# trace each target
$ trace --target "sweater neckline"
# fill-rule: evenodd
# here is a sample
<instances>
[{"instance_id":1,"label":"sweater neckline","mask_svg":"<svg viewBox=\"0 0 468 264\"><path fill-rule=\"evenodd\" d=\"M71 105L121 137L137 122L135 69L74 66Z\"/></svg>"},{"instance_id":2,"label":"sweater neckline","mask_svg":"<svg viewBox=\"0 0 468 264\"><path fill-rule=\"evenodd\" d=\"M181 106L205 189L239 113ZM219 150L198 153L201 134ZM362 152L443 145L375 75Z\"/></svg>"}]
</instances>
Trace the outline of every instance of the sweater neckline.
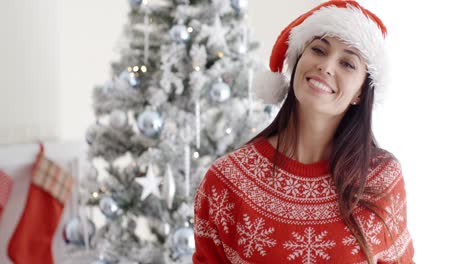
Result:
<instances>
[{"instance_id":1,"label":"sweater neckline","mask_svg":"<svg viewBox=\"0 0 468 264\"><path fill-rule=\"evenodd\" d=\"M323 176L329 174L329 160L323 160L308 164L302 163L287 156L280 152L278 152L277 163L277 167L278 167L291 173L298 176L309 177L318 177ZM268 159L272 164L274 161L274 157L276 150L265 137L261 137L254 141L253 145L261 155Z\"/></svg>"}]
</instances>

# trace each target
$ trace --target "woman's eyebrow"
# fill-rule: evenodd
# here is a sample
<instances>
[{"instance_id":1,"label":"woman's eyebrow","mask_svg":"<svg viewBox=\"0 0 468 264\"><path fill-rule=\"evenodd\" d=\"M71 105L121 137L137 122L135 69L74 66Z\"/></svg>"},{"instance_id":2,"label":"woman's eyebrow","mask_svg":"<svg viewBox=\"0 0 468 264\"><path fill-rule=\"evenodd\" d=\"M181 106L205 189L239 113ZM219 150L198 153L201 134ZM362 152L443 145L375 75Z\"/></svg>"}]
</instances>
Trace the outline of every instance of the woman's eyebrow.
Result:
<instances>
[{"instance_id":1,"label":"woman's eyebrow","mask_svg":"<svg viewBox=\"0 0 468 264\"><path fill-rule=\"evenodd\" d=\"M354 55L362 62L362 60L361 56L357 53L353 51L348 49L344 49L344 53L345 52L349 54ZM323 38L319 38L322 42L329 46L330 46L330 42L327 39Z\"/></svg>"},{"instance_id":2,"label":"woman's eyebrow","mask_svg":"<svg viewBox=\"0 0 468 264\"><path fill-rule=\"evenodd\" d=\"M358 57L358 58L362 63L362 59L360 55L355 52L351 50L346 49L343 51L349 54L354 55L357 57Z\"/></svg>"}]
</instances>

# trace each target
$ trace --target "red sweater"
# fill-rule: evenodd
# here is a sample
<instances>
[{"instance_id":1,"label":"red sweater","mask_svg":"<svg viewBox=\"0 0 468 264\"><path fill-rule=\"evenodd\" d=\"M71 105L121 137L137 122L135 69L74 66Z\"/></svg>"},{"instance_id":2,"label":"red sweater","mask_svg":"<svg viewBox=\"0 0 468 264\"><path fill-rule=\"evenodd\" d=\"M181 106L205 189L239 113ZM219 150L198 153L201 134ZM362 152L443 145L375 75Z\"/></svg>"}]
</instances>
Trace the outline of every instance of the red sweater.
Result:
<instances>
[{"instance_id":1,"label":"red sweater","mask_svg":"<svg viewBox=\"0 0 468 264\"><path fill-rule=\"evenodd\" d=\"M367 263L365 256L354 237L344 223L338 211L337 194L328 171L328 161L322 161L311 164L303 164L280 154L278 159L280 163L275 177L271 177L275 148L265 139L260 139L216 160L201 183L195 198L195 236L196 250L193 256L193 263L282 263ZM372 159L366 186L375 187L381 194L376 197L367 197L370 201L387 210L390 214L383 214L384 222L371 212L360 207L356 208L354 212L378 263L395 263L398 258L402 264L413 263L413 249L411 237L406 226L406 197L404 183L399 162L386 150L380 150Z\"/></svg>"}]
</instances>

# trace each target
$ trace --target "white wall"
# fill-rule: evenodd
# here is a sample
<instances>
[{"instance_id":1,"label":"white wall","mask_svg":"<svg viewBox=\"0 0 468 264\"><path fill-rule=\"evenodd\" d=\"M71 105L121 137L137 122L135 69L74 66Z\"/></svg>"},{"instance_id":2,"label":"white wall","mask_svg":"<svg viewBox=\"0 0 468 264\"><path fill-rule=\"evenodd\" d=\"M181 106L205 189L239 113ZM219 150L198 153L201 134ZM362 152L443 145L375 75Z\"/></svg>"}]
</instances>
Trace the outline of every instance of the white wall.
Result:
<instances>
[{"instance_id":1,"label":"white wall","mask_svg":"<svg viewBox=\"0 0 468 264\"><path fill-rule=\"evenodd\" d=\"M60 68L58 51L60 47L59 43L58 10L54 0L35 1L29 0L21 0L17 1L2 1L0 11L0 143L18 142L31 139L34 135L38 137L51 138L57 137L58 133L59 119Z\"/></svg>"},{"instance_id":2,"label":"white wall","mask_svg":"<svg viewBox=\"0 0 468 264\"><path fill-rule=\"evenodd\" d=\"M404 6L398 1L367 1L374 8L369 8L380 16L389 28L389 48L392 61L392 83L386 103L375 114L375 134L381 145L394 153L401 161L407 185L409 225L415 243L417 263L459 263L464 260L465 240L468 236L467 217L464 213L468 199L463 195L466 191L468 173L466 169L465 152L468 148L466 123L468 86L465 81L468 58L465 45L463 41L467 16L456 0L445 1L443 5L418 0L406 1ZM39 1L5 1L0 9L0 90L0 144L28 141L39 138L81 139L88 124L92 123L91 91L94 84L105 81L108 77L110 62L116 42L126 18L127 5L125 0ZM273 43L282 28L300 13L308 9L311 0L283 1L251 0L250 20L258 39L262 41L263 46L259 53L266 62Z\"/></svg>"},{"instance_id":3,"label":"white wall","mask_svg":"<svg viewBox=\"0 0 468 264\"><path fill-rule=\"evenodd\" d=\"M102 0L98 1L86 0L79 1L61 1L58 8L59 14L60 44L60 91L59 118L60 138L65 139L82 139L86 129L94 120L91 97L93 86L103 82L110 78L110 61L119 54L115 51L116 43L127 20L127 0Z\"/></svg>"}]
</instances>

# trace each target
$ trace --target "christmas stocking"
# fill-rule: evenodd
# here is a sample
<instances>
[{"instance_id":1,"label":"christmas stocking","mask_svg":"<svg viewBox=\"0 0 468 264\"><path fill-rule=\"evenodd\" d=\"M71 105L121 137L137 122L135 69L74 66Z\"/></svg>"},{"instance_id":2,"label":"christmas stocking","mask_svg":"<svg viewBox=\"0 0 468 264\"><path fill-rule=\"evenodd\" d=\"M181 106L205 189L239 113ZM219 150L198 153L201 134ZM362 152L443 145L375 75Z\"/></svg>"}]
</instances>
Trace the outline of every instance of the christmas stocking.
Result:
<instances>
[{"instance_id":1,"label":"christmas stocking","mask_svg":"<svg viewBox=\"0 0 468 264\"><path fill-rule=\"evenodd\" d=\"M12 182L11 178L4 173L4 172L0 170L0 221L1 221L3 210L6 205L9 195L11 190Z\"/></svg>"},{"instance_id":2,"label":"christmas stocking","mask_svg":"<svg viewBox=\"0 0 468 264\"><path fill-rule=\"evenodd\" d=\"M41 143L41 149L33 166L32 171L32 178L25 207L22 216L10 241L8 247L8 254L11 260L16 264L27 264L34 263L53 264L52 248L51 248L53 237L60 220L64 203L67 200L72 188L72 177L66 173L57 165L53 162L47 159L44 155L43 145Z\"/></svg>"}]
</instances>

